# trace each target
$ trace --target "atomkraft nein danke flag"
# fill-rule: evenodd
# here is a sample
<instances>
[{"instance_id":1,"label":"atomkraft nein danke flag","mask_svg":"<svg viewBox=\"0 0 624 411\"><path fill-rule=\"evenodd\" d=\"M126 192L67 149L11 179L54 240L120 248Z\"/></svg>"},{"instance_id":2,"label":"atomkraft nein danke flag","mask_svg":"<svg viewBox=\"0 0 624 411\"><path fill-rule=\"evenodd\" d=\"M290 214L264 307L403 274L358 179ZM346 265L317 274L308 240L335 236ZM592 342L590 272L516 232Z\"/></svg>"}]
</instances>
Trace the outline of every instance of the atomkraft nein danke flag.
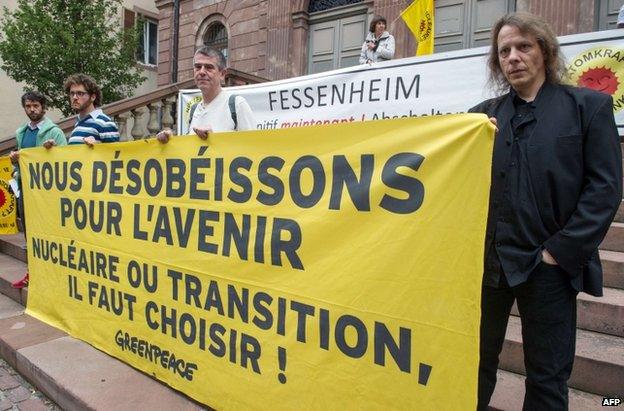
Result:
<instances>
[{"instance_id":1,"label":"atomkraft nein danke flag","mask_svg":"<svg viewBox=\"0 0 624 411\"><path fill-rule=\"evenodd\" d=\"M9 157L0 157L0 234L13 234L18 232L16 221L16 214L17 206L16 199L9 187L9 181L11 180L13 167Z\"/></svg>"},{"instance_id":2,"label":"atomkraft nein danke flag","mask_svg":"<svg viewBox=\"0 0 624 411\"><path fill-rule=\"evenodd\" d=\"M416 55L425 55L432 54L434 50L434 5L433 0L414 0L401 14L402 18L415 37L418 43L417 46Z\"/></svg>"},{"instance_id":3,"label":"atomkraft nein danke flag","mask_svg":"<svg viewBox=\"0 0 624 411\"><path fill-rule=\"evenodd\" d=\"M217 410L329 410L464 410L476 408L481 285L494 128L484 114L463 114L257 131L214 133L206 142L194 136L178 136L165 145L152 140L83 146L28 149L20 157L26 212L29 216L28 255L30 277L28 313L85 341Z\"/></svg>"}]
</instances>

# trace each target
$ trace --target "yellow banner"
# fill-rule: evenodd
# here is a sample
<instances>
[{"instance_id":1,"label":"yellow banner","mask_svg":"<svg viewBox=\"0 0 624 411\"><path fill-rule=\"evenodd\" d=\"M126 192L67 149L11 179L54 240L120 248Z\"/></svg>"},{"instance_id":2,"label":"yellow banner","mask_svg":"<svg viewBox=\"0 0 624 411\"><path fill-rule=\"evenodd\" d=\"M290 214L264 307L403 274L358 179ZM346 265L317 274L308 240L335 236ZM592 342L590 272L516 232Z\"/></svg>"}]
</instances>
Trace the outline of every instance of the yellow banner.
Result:
<instances>
[{"instance_id":1,"label":"yellow banner","mask_svg":"<svg viewBox=\"0 0 624 411\"><path fill-rule=\"evenodd\" d=\"M433 0L414 0L400 15L417 40L417 46L416 55L425 55L432 54L434 50L434 35L435 31L434 8L434 4Z\"/></svg>"},{"instance_id":2,"label":"yellow banner","mask_svg":"<svg viewBox=\"0 0 624 411\"><path fill-rule=\"evenodd\" d=\"M0 234L13 234L18 232L18 228L16 223L17 207L17 202L15 197L10 189L9 182L12 178L12 173L13 167L9 157L0 157Z\"/></svg>"},{"instance_id":3,"label":"yellow banner","mask_svg":"<svg viewBox=\"0 0 624 411\"><path fill-rule=\"evenodd\" d=\"M213 134L206 143L194 136L174 138L166 145L150 141L26 150L21 157L29 227L29 290L28 313L92 344L216 409L472 409L476 406L480 293L494 128L484 115L466 114L276 130Z\"/></svg>"}]
</instances>

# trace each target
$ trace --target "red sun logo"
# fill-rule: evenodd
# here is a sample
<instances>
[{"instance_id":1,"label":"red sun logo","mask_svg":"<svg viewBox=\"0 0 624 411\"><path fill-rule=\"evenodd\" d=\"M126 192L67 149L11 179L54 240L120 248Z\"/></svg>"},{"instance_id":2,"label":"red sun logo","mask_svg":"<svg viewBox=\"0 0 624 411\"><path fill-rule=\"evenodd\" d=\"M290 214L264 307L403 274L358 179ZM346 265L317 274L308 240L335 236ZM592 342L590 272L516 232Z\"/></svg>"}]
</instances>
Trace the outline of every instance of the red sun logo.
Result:
<instances>
[{"instance_id":1,"label":"red sun logo","mask_svg":"<svg viewBox=\"0 0 624 411\"><path fill-rule=\"evenodd\" d=\"M602 67L587 69L579 78L577 84L579 86L588 88L608 94L612 95L617 91L619 84L617 76L611 69Z\"/></svg>"},{"instance_id":2,"label":"red sun logo","mask_svg":"<svg viewBox=\"0 0 624 411\"><path fill-rule=\"evenodd\" d=\"M7 200L6 195L4 191L5 190L0 189L0 208L1 208L6 204Z\"/></svg>"}]
</instances>

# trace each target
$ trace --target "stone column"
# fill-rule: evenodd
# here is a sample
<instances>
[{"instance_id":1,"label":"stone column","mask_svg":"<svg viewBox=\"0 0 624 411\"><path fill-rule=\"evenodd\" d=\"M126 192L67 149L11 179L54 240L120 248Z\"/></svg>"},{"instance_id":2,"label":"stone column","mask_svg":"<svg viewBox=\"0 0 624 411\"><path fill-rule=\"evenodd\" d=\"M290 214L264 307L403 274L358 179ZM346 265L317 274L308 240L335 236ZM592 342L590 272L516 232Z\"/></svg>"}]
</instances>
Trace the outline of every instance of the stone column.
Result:
<instances>
[{"instance_id":1,"label":"stone column","mask_svg":"<svg viewBox=\"0 0 624 411\"><path fill-rule=\"evenodd\" d=\"M128 112L117 115L115 120L116 120L119 130L120 137L120 141L128 141L127 128L127 122L130 115Z\"/></svg>"},{"instance_id":2,"label":"stone column","mask_svg":"<svg viewBox=\"0 0 624 411\"><path fill-rule=\"evenodd\" d=\"M175 105L177 100L177 95L172 96L174 97L170 97L164 100L164 105L162 117L162 124L163 128L169 128L173 129L174 123L174 119L172 115L172 109Z\"/></svg>"},{"instance_id":3,"label":"stone column","mask_svg":"<svg viewBox=\"0 0 624 411\"><path fill-rule=\"evenodd\" d=\"M134 123L131 132L133 139L136 140L142 139L145 135L144 129L142 126L142 119L144 112L143 108L132 109L131 112L134 119Z\"/></svg>"},{"instance_id":4,"label":"stone column","mask_svg":"<svg viewBox=\"0 0 624 411\"><path fill-rule=\"evenodd\" d=\"M149 112L149 118L147 126L150 136L155 135L161 129L159 119L159 110L162 106L161 102L158 101L148 104Z\"/></svg>"},{"instance_id":5,"label":"stone column","mask_svg":"<svg viewBox=\"0 0 624 411\"><path fill-rule=\"evenodd\" d=\"M303 75L307 73L308 55L308 50L309 14L305 11L300 11L292 14L293 29L292 30L292 39L289 52L291 65L290 70L290 75L294 77Z\"/></svg>"}]
</instances>

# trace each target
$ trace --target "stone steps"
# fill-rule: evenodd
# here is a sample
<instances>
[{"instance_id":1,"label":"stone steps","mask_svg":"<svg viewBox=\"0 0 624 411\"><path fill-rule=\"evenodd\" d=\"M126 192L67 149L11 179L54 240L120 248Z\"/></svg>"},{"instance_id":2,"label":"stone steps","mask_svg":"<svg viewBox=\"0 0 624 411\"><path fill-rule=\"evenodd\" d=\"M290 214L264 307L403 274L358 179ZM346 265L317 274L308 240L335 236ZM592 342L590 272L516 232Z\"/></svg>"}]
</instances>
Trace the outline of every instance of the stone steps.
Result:
<instances>
[{"instance_id":1,"label":"stone steps","mask_svg":"<svg viewBox=\"0 0 624 411\"><path fill-rule=\"evenodd\" d=\"M0 294L0 355L26 379L43 392L63 410L201 410L205 408L178 392L83 342L73 338L61 331L23 313L24 307Z\"/></svg>"},{"instance_id":2,"label":"stone steps","mask_svg":"<svg viewBox=\"0 0 624 411\"><path fill-rule=\"evenodd\" d=\"M0 293L8 297L24 306L26 305L27 297L27 288L20 290L11 287L12 283L23 278L27 270L27 267L25 263L8 255L0 253Z\"/></svg>"},{"instance_id":3,"label":"stone steps","mask_svg":"<svg viewBox=\"0 0 624 411\"><path fill-rule=\"evenodd\" d=\"M603 266L604 284L607 287L620 289L624 289L624 253L615 251L600 250L600 258Z\"/></svg>"},{"instance_id":4,"label":"stone steps","mask_svg":"<svg viewBox=\"0 0 624 411\"><path fill-rule=\"evenodd\" d=\"M608 288L604 288L604 297L594 297L581 292L577 299L577 328L622 337L624 337L624 290ZM516 303L512 309L512 315L519 315Z\"/></svg>"},{"instance_id":5,"label":"stone steps","mask_svg":"<svg viewBox=\"0 0 624 411\"><path fill-rule=\"evenodd\" d=\"M624 223L618 222L613 222L603 241L600 246L600 250L605 250L623 252L624 250Z\"/></svg>"},{"instance_id":6,"label":"stone steps","mask_svg":"<svg viewBox=\"0 0 624 411\"><path fill-rule=\"evenodd\" d=\"M624 294L624 290L611 288L604 288L604 295L601 297L595 297L584 293L580 293L577 300L577 327L586 330L624 337ZM624 346L624 338L620 341Z\"/></svg>"},{"instance_id":7,"label":"stone steps","mask_svg":"<svg viewBox=\"0 0 624 411\"><path fill-rule=\"evenodd\" d=\"M602 396L622 396L624 392L624 338L595 332L578 329L575 361L572 375L569 381L569 387ZM501 358L499 368L520 374L524 374L524 369L520 321L518 317L511 315Z\"/></svg>"},{"instance_id":8,"label":"stone steps","mask_svg":"<svg viewBox=\"0 0 624 411\"><path fill-rule=\"evenodd\" d=\"M624 222L624 200L620 205L614 219L615 222Z\"/></svg>"},{"instance_id":9,"label":"stone steps","mask_svg":"<svg viewBox=\"0 0 624 411\"><path fill-rule=\"evenodd\" d=\"M27 261L26 242L23 233L16 233L18 234L6 235L0 235L0 253L6 254L19 260L25 262Z\"/></svg>"},{"instance_id":10,"label":"stone steps","mask_svg":"<svg viewBox=\"0 0 624 411\"><path fill-rule=\"evenodd\" d=\"M521 411L522 407L525 390L524 379L523 375L518 374L502 370L499 370L497 376L497 384L489 405L497 410L514 411ZM574 389L569 389L569 411L597 411L603 409L601 405L603 396L588 393Z\"/></svg>"}]
</instances>

